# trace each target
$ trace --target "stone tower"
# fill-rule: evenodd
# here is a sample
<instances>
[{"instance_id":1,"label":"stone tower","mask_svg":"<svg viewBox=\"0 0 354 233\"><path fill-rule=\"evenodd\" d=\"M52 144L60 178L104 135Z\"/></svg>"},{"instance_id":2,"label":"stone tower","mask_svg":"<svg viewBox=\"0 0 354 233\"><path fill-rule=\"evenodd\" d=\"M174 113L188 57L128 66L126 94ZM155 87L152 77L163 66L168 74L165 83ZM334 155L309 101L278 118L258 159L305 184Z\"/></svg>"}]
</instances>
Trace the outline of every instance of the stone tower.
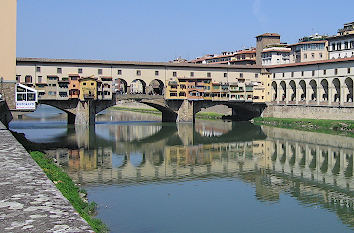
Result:
<instances>
[{"instance_id":1,"label":"stone tower","mask_svg":"<svg viewBox=\"0 0 354 233\"><path fill-rule=\"evenodd\" d=\"M261 65L262 63L262 56L261 58L262 51L267 45L274 44L279 44L280 42L280 35L276 33L264 33L264 34L256 36L257 43L256 46L256 65Z\"/></svg>"}]
</instances>

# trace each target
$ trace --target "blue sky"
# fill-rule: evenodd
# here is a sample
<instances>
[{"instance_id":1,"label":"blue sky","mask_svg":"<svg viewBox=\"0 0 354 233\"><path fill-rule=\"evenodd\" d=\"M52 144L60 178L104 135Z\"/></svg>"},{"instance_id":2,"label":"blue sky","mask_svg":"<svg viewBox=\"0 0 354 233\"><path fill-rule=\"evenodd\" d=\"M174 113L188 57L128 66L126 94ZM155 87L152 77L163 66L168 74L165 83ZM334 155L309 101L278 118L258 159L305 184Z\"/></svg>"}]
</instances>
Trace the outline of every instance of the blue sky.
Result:
<instances>
[{"instance_id":1,"label":"blue sky","mask_svg":"<svg viewBox=\"0 0 354 233\"><path fill-rule=\"evenodd\" d=\"M354 21L354 0L333 1L305 0L290 1L282 0L224 0L220 1L182 0L175 1L159 0L18 0L17 25L17 56L24 57L69 58L86 59L127 60L140 61L168 61L180 56L189 59L209 53L238 50L255 45L255 36L267 32L275 32L280 34L282 42L295 43L298 38L316 33L332 35L347 22Z\"/></svg>"}]
</instances>

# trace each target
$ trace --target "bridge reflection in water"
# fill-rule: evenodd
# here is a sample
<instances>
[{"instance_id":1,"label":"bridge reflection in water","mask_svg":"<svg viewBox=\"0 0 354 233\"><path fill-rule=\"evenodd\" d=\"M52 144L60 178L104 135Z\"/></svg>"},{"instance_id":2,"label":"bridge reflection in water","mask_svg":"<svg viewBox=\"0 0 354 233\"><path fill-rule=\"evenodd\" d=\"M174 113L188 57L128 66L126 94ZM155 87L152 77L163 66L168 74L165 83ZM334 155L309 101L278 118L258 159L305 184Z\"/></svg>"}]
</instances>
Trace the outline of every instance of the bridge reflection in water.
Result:
<instances>
[{"instance_id":1,"label":"bridge reflection in water","mask_svg":"<svg viewBox=\"0 0 354 233\"><path fill-rule=\"evenodd\" d=\"M68 129L67 134L58 139L58 143L46 144L49 153L59 161L76 181L87 186L104 183L124 186L148 184L158 182L180 182L184 180L203 179L216 179L222 177L239 179L254 185L257 199L261 201L278 202L280 192L286 192L305 205L319 205L336 213L343 223L354 227L353 159L354 139L345 137L290 130L256 126L249 123L206 123L201 121L194 124L178 124L145 123L108 125L102 124L90 129L84 128Z\"/></svg>"}]
</instances>

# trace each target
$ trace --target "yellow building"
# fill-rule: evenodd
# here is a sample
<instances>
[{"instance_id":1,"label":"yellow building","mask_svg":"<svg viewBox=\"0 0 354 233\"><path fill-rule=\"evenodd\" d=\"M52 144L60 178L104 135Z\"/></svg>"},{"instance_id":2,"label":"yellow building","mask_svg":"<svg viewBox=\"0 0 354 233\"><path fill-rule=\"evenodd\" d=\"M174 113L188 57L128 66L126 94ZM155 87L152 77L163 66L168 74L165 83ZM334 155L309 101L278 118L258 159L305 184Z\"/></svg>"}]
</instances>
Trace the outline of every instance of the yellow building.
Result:
<instances>
[{"instance_id":1,"label":"yellow building","mask_svg":"<svg viewBox=\"0 0 354 233\"><path fill-rule=\"evenodd\" d=\"M16 77L16 16L17 0L1 0L0 3L0 52L0 78L3 78L3 80L10 80L15 81Z\"/></svg>"},{"instance_id":2,"label":"yellow building","mask_svg":"<svg viewBox=\"0 0 354 233\"><path fill-rule=\"evenodd\" d=\"M85 77L87 78L83 78L79 79L80 86L80 90L79 99L82 101L86 100L91 99L97 100L97 79L93 77Z\"/></svg>"}]
</instances>

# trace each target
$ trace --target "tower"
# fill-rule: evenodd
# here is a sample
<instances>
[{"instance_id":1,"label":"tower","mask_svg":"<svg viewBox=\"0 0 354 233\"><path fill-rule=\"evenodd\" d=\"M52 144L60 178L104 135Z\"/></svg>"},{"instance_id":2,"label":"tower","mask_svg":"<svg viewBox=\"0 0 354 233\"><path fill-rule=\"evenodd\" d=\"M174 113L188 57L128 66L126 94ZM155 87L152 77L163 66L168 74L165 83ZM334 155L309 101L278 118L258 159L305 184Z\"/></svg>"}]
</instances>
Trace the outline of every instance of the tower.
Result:
<instances>
[{"instance_id":1,"label":"tower","mask_svg":"<svg viewBox=\"0 0 354 233\"><path fill-rule=\"evenodd\" d=\"M267 45L274 44L279 44L280 42L280 35L276 33L264 33L264 34L256 36L256 41L257 39L256 46L256 65L262 65L262 59L261 54L262 56L262 51Z\"/></svg>"}]
</instances>

